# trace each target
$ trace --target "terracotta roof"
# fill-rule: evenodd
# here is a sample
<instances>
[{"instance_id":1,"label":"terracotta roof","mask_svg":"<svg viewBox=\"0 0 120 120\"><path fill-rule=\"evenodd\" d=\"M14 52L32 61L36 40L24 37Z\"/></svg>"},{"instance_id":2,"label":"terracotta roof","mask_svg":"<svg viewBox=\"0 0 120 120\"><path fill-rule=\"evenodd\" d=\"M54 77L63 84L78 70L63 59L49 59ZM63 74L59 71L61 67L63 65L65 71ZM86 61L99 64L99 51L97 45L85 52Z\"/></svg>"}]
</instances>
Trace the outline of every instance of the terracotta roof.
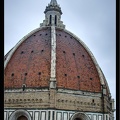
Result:
<instances>
[{"instance_id":1,"label":"terracotta roof","mask_svg":"<svg viewBox=\"0 0 120 120\"><path fill-rule=\"evenodd\" d=\"M5 78L4 83L5 89L12 88L21 88L23 84L26 84L27 89L28 88L34 88L49 87L50 74L51 60L51 39L50 28L44 27L46 28L41 29L30 36L23 41L15 51L12 56L7 65L5 69ZM56 30L56 46L57 44L56 51L56 72L57 88L61 88L77 90L81 90L95 92L100 92L101 90L101 84L98 72L92 59L88 52L84 47L75 37L68 33L63 30L57 29Z\"/></svg>"}]
</instances>

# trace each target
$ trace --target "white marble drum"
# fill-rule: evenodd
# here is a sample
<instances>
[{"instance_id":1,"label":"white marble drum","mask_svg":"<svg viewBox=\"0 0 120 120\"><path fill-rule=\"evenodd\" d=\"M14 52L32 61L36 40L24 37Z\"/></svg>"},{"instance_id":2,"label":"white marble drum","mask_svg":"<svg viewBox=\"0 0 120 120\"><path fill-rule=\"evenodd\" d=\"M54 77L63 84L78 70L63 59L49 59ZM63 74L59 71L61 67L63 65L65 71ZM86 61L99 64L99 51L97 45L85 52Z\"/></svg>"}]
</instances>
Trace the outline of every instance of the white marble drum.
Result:
<instances>
[{"instance_id":1,"label":"white marble drum","mask_svg":"<svg viewBox=\"0 0 120 120\"><path fill-rule=\"evenodd\" d=\"M103 120L103 114L97 113L85 112L87 113L74 111L69 111L53 110L49 110L51 109L45 110L25 110L20 109L16 110L5 110L5 120ZM107 115L104 117L107 118Z\"/></svg>"}]
</instances>

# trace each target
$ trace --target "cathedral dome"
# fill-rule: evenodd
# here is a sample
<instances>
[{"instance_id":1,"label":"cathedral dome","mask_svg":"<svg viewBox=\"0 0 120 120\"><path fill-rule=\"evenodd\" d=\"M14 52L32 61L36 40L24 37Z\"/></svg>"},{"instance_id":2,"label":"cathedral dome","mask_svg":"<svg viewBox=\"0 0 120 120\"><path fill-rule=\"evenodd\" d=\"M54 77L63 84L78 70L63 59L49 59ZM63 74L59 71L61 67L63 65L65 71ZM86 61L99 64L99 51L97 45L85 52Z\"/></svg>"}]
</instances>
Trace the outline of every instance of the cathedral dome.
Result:
<instances>
[{"instance_id":1,"label":"cathedral dome","mask_svg":"<svg viewBox=\"0 0 120 120\"><path fill-rule=\"evenodd\" d=\"M56 0L51 0L50 4L46 7L45 12L45 20L40 24L40 28L38 28L34 30L27 35L21 40L18 43L5 57L5 76L4 85L5 89L13 89L22 88L24 85L24 88L37 88L35 89L44 88L58 88L74 90L79 90L93 92L102 92L102 88L103 84L106 90L107 87L107 94L110 94L109 89L107 83L103 74L93 55L87 46L79 38L69 31L65 29L65 26L61 20L62 11Z\"/></svg>"},{"instance_id":2,"label":"cathedral dome","mask_svg":"<svg viewBox=\"0 0 120 120\"><path fill-rule=\"evenodd\" d=\"M107 82L97 62L92 53L82 40L75 35L69 31L65 29L65 26L61 20L62 11L56 0L51 0L50 4L46 7L45 12L45 20L40 25L40 27L32 31L21 39L4 57L4 89L5 95L4 99L5 103L5 108L6 120L16 120L23 119L32 120L30 119L37 120L40 118L42 120L90 120L93 116L95 120L98 118L102 120L102 116L104 119L104 113L112 118L112 115L109 115L110 111L114 112L114 100L112 100Z\"/></svg>"},{"instance_id":3,"label":"cathedral dome","mask_svg":"<svg viewBox=\"0 0 120 120\"><path fill-rule=\"evenodd\" d=\"M51 33L50 35L51 30L50 27L43 27L45 28L40 28L35 30L31 33L25 37L24 37L22 41L20 41L6 57L6 62L9 57L9 60L6 65L5 72L5 88L20 88L25 84L27 89L28 88L33 88L48 87L49 89L49 83L51 71ZM59 88L88 91L95 92L101 92L101 79L97 67L96 69L97 64L94 58L89 50L83 42L73 34L68 31L64 29L61 29L56 27L56 87Z\"/></svg>"}]
</instances>

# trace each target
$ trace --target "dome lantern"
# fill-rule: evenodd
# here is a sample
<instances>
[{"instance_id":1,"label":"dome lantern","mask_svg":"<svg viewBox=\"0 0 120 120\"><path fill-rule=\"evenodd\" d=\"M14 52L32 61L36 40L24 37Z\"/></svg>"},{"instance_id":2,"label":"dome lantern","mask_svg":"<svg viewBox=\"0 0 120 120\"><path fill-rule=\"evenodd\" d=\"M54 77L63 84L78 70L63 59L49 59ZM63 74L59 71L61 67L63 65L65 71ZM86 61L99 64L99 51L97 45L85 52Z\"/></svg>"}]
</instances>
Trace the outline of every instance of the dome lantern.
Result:
<instances>
[{"instance_id":1,"label":"dome lantern","mask_svg":"<svg viewBox=\"0 0 120 120\"><path fill-rule=\"evenodd\" d=\"M45 14L45 20L42 21L44 22L40 24L40 27L51 26L56 26L60 28L63 28L64 30L65 26L61 20L61 17L62 13L61 8L58 4L56 0L51 0L51 1L48 5L47 7L46 5L46 8L44 12Z\"/></svg>"}]
</instances>

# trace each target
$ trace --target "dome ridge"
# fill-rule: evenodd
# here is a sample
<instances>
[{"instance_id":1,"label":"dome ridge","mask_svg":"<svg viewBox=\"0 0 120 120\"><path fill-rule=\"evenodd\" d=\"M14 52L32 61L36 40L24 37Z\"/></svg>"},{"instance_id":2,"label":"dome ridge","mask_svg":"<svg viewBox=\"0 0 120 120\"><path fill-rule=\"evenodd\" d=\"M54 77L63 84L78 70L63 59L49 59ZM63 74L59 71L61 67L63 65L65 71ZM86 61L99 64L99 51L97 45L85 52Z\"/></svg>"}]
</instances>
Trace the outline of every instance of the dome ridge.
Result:
<instances>
[{"instance_id":1,"label":"dome ridge","mask_svg":"<svg viewBox=\"0 0 120 120\"><path fill-rule=\"evenodd\" d=\"M5 61L4 62L4 69L5 69L12 56L19 46L29 37L36 32L42 29L43 28L37 28L33 30L26 35L20 40L19 41L9 52L7 56Z\"/></svg>"},{"instance_id":2,"label":"dome ridge","mask_svg":"<svg viewBox=\"0 0 120 120\"><path fill-rule=\"evenodd\" d=\"M76 40L78 40L83 46L87 51L88 53L91 57L91 59L92 59L99 74L100 80L102 85L106 84L105 83L103 78L104 76L102 71L101 68L100 68L98 63L97 62L97 61L94 56L92 52L91 51L83 41L77 36L68 30L66 29L63 30L68 33L72 36L76 38Z\"/></svg>"}]
</instances>

